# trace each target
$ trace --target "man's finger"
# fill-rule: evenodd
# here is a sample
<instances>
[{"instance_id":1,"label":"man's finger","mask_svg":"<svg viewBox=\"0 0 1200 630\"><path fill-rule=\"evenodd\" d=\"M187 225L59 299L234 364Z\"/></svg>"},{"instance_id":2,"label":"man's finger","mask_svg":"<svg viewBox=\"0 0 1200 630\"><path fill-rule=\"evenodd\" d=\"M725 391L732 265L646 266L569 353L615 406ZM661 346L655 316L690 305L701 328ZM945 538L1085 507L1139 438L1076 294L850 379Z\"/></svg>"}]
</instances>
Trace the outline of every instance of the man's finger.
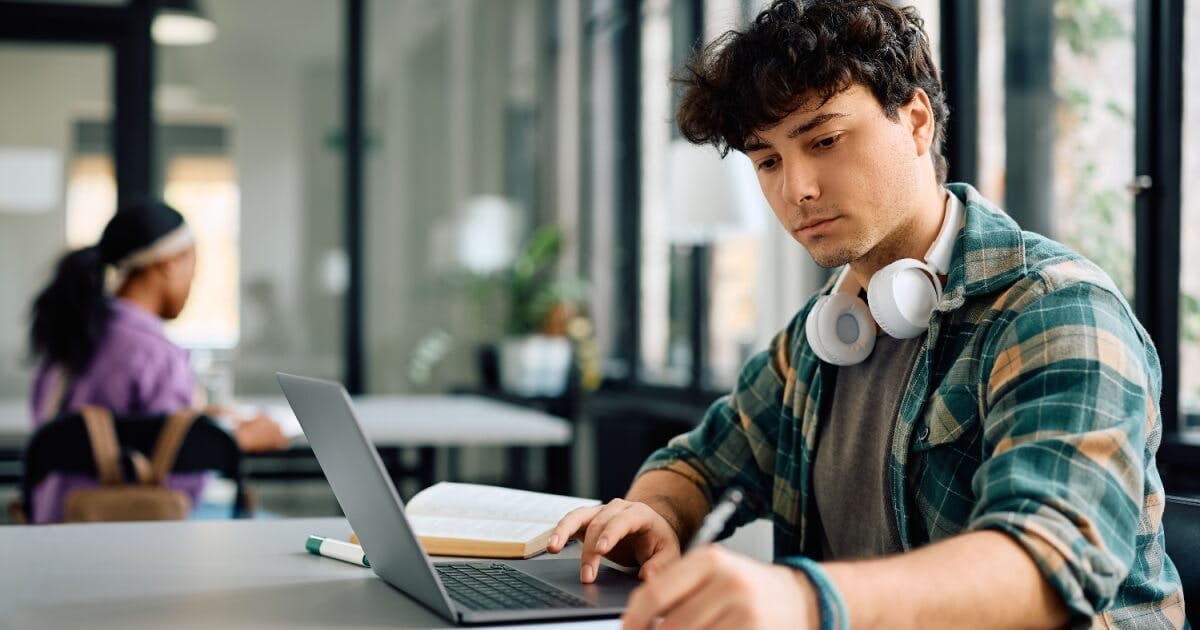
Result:
<instances>
[{"instance_id":1,"label":"man's finger","mask_svg":"<svg viewBox=\"0 0 1200 630\"><path fill-rule=\"evenodd\" d=\"M604 553L597 550L597 543L601 535L614 520L624 518L628 513L629 503L613 501L589 523L583 538L583 548L581 552L580 573L580 583L592 583L598 574L599 562Z\"/></svg>"},{"instance_id":2,"label":"man's finger","mask_svg":"<svg viewBox=\"0 0 1200 630\"><path fill-rule=\"evenodd\" d=\"M639 578L643 580L648 580L675 561L679 560L679 555L669 548L663 548L655 551L653 555L643 563L639 572Z\"/></svg>"},{"instance_id":3,"label":"man's finger","mask_svg":"<svg viewBox=\"0 0 1200 630\"><path fill-rule=\"evenodd\" d=\"M614 548L617 543L631 534L644 532L650 529L652 522L645 513L635 509L631 506L626 506L626 509L601 523L598 519L592 523L597 527L594 549L596 553L606 554ZM588 534L593 534L590 527Z\"/></svg>"},{"instance_id":4,"label":"man's finger","mask_svg":"<svg viewBox=\"0 0 1200 630\"><path fill-rule=\"evenodd\" d=\"M551 534L546 550L554 554L560 552L565 545L602 510L604 505L577 508L569 512L560 520Z\"/></svg>"},{"instance_id":5,"label":"man's finger","mask_svg":"<svg viewBox=\"0 0 1200 630\"><path fill-rule=\"evenodd\" d=\"M668 565L636 589L631 595L623 618L623 628L637 630L649 628L656 618L677 605L682 600L715 576L724 561L719 552L710 547L686 555L678 562Z\"/></svg>"},{"instance_id":6,"label":"man's finger","mask_svg":"<svg viewBox=\"0 0 1200 630\"><path fill-rule=\"evenodd\" d=\"M695 628L726 628L731 626L717 625L716 620L736 609L744 594L735 592L729 588L728 582L716 577L704 583L684 597L668 610L660 611L662 619L656 630L689 630Z\"/></svg>"}]
</instances>

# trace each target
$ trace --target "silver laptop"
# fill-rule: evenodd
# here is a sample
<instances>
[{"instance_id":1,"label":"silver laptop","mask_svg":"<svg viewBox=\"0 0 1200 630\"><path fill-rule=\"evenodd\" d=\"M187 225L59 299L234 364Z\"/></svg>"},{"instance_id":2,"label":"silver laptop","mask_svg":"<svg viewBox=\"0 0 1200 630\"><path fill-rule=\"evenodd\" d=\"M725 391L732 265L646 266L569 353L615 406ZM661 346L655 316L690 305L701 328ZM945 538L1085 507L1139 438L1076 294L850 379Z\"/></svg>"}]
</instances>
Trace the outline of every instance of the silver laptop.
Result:
<instances>
[{"instance_id":1,"label":"silver laptop","mask_svg":"<svg viewBox=\"0 0 1200 630\"><path fill-rule=\"evenodd\" d=\"M375 573L394 587L454 623L465 624L620 616L630 592L639 584L637 578L602 564L595 584L580 584L578 559L555 559L499 561L431 562L420 545L404 513L404 507L377 452L364 433L347 392L339 383L279 373L277 378L338 501L360 541Z\"/></svg>"}]
</instances>

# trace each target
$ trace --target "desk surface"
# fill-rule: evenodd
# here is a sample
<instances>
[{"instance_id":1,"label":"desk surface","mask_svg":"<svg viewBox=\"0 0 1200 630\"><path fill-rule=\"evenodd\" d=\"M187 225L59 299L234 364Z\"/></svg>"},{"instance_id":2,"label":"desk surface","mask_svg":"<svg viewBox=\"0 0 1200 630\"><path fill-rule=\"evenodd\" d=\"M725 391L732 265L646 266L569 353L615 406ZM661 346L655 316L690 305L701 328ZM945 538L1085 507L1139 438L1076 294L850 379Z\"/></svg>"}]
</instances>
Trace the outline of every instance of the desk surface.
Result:
<instances>
[{"instance_id":1,"label":"desk surface","mask_svg":"<svg viewBox=\"0 0 1200 630\"><path fill-rule=\"evenodd\" d=\"M0 527L0 628L50 627L59 628L272 628L276 627L415 628L451 627L441 618L383 582L371 570L306 553L302 544L310 533L346 539L351 528L343 518L248 521L212 521ZM618 619L553 625L600 630L620 627ZM543 628L549 625L523 625L527 628ZM577 544L563 553L578 552Z\"/></svg>"},{"instance_id":2,"label":"desk surface","mask_svg":"<svg viewBox=\"0 0 1200 630\"><path fill-rule=\"evenodd\" d=\"M546 446L567 444L571 438L571 426L567 421L542 412L511 404L474 396L428 395L398 396L363 396L354 398L357 414L371 440L378 446ZM0 400L0 447L21 448L32 432L28 406L24 400ZM264 409L280 421L288 435L293 436L293 445L302 448L306 443L293 414L282 397L274 398L250 398L239 400L239 406Z\"/></svg>"}]
</instances>

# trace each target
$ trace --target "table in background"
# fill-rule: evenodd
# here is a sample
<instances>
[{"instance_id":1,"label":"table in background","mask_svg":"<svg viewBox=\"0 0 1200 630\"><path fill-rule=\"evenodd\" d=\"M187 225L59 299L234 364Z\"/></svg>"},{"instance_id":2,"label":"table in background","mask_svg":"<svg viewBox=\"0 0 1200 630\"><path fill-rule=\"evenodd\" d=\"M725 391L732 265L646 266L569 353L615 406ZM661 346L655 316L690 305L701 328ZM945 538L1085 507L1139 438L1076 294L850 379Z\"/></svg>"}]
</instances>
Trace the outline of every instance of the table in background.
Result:
<instances>
[{"instance_id":1,"label":"table in background","mask_svg":"<svg viewBox=\"0 0 1200 630\"><path fill-rule=\"evenodd\" d=\"M394 479L413 476L421 488L434 482L436 447L511 446L551 448L569 444L572 438L572 427L566 420L537 410L475 396L443 395L371 395L354 398L355 408L368 436L379 450ZM311 478L320 476L319 469L271 471L260 465L266 459L312 459L312 453L284 398L240 398L239 406L264 409L280 421L292 441L292 447L287 451L250 455L248 466L250 478L267 479ZM27 404L22 400L0 400L0 482L13 482L19 479L21 450L33 431ZM405 466L401 457L403 449L417 447L419 453L417 466ZM548 472L547 480L553 484L560 475L558 471Z\"/></svg>"},{"instance_id":2,"label":"table in background","mask_svg":"<svg viewBox=\"0 0 1200 630\"><path fill-rule=\"evenodd\" d=\"M272 628L279 627L436 628L451 627L446 621L385 583L368 569L305 553L304 542L309 533L346 539L351 528L344 518L85 524L26 527L0 527L0 628L44 627L49 628ZM552 627L618 628L618 619L569 624L558 622ZM563 553L578 554L578 544ZM549 626L523 625L526 629Z\"/></svg>"}]
</instances>

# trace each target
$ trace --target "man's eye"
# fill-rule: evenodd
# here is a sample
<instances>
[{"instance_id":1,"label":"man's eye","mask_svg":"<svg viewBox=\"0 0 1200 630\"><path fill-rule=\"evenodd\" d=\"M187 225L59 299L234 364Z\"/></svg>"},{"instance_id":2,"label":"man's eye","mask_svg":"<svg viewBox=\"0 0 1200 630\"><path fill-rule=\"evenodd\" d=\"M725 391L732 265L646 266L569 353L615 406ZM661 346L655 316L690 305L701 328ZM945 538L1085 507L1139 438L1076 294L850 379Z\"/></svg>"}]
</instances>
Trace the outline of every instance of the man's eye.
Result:
<instances>
[{"instance_id":1,"label":"man's eye","mask_svg":"<svg viewBox=\"0 0 1200 630\"><path fill-rule=\"evenodd\" d=\"M758 163L758 170L770 170L776 166L777 162L776 158L769 158Z\"/></svg>"},{"instance_id":2,"label":"man's eye","mask_svg":"<svg viewBox=\"0 0 1200 630\"><path fill-rule=\"evenodd\" d=\"M837 134L820 140L816 143L815 147L819 149L828 149L832 147L840 140L841 134Z\"/></svg>"}]
</instances>

